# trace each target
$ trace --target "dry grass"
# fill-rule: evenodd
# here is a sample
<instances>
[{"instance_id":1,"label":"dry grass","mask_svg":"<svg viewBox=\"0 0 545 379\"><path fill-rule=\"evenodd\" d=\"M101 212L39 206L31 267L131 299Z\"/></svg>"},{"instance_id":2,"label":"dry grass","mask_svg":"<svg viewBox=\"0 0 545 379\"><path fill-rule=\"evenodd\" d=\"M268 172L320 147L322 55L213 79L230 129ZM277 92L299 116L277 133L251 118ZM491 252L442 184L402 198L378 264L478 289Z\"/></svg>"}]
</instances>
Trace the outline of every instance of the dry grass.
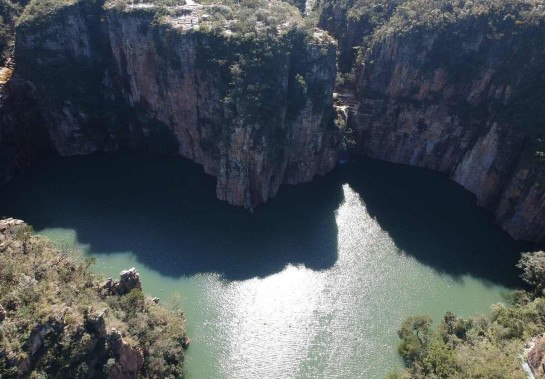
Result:
<instances>
[{"instance_id":1,"label":"dry grass","mask_svg":"<svg viewBox=\"0 0 545 379\"><path fill-rule=\"evenodd\" d=\"M12 71L10 68L4 67L2 68L0 68L0 84L4 84L8 82L11 77L12 73Z\"/></svg>"}]
</instances>

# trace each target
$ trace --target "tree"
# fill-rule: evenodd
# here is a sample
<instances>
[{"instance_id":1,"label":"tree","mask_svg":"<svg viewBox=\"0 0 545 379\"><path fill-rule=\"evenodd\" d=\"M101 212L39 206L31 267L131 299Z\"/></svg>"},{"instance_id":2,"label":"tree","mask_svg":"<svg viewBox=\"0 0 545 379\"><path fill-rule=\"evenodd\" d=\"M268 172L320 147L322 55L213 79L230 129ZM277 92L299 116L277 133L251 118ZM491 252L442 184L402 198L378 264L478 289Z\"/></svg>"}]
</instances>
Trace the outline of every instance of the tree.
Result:
<instances>
[{"instance_id":1,"label":"tree","mask_svg":"<svg viewBox=\"0 0 545 379\"><path fill-rule=\"evenodd\" d=\"M451 312L447 312L444 317L439 327L439 329L442 339L446 342L448 342L454 345L465 340L466 340L466 334L468 330L471 327L470 323L462 318L457 316Z\"/></svg>"},{"instance_id":2,"label":"tree","mask_svg":"<svg viewBox=\"0 0 545 379\"><path fill-rule=\"evenodd\" d=\"M431 329L432 319L426 316L415 316L404 321L398 333L402 341L399 347L399 352L411 368L411 377L420 378L438 377L443 378L451 377L456 369L456 364L454 351L450 349L440 335ZM453 315L448 313L445 319L456 324L463 319L458 319Z\"/></svg>"},{"instance_id":3,"label":"tree","mask_svg":"<svg viewBox=\"0 0 545 379\"><path fill-rule=\"evenodd\" d=\"M427 348L431 341L433 336L433 332L431 329L432 319L427 316L414 316L405 320L402 324L398 332L398 336L402 341L399 347L399 352L409 365L416 360L422 358L425 354Z\"/></svg>"},{"instance_id":4,"label":"tree","mask_svg":"<svg viewBox=\"0 0 545 379\"><path fill-rule=\"evenodd\" d=\"M545 287L545 251L538 251L540 252L523 253L517 267L523 270L521 277L526 283L533 287L537 294L542 294Z\"/></svg>"}]
</instances>

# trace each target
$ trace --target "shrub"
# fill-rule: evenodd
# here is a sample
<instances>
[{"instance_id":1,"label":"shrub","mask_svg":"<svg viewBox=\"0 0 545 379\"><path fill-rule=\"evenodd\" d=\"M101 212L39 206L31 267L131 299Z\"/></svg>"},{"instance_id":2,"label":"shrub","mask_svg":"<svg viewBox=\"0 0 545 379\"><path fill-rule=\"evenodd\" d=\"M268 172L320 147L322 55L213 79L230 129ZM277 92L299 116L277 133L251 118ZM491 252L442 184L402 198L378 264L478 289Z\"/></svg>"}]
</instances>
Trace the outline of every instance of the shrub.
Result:
<instances>
[{"instance_id":1,"label":"shrub","mask_svg":"<svg viewBox=\"0 0 545 379\"><path fill-rule=\"evenodd\" d=\"M525 378L524 373L521 368L519 356L526 340L545 331L545 298L542 291L536 291L544 287L542 281L544 253L525 253L517 266L523 270L522 278L532 286L534 295L518 290L514 296L511 304L498 304L492 307L491 316L476 316L469 319L464 319L449 312L445 316L436 330L431 328L431 318L423 316L412 317L404 321L399 331L400 343L399 350L407 365L405 372L392 374L394 378Z\"/></svg>"}]
</instances>

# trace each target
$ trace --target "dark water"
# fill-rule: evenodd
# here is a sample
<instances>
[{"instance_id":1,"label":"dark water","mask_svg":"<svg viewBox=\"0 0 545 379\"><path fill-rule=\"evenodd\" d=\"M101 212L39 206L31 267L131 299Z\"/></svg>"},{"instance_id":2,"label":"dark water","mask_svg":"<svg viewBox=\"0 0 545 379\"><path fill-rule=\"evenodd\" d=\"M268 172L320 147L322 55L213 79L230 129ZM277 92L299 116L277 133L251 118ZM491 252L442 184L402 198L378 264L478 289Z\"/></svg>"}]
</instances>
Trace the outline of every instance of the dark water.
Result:
<instances>
[{"instance_id":1,"label":"dark water","mask_svg":"<svg viewBox=\"0 0 545 379\"><path fill-rule=\"evenodd\" d=\"M520 285L515 267L520 248L493 224L487 213L476 207L472 196L442 176L424 170L361 159L307 185L283 187L275 199L251 213L215 200L215 179L203 174L200 167L182 158L164 158L119 154L53 160L41 163L0 191L0 214L23 219L59 243L79 244L86 252L100 258L98 269L112 276L128 266L136 266L141 273L146 291L166 299L180 292L193 343L188 352L187 367L189 378L227 377L231 378L276 377L383 377L401 364L395 350L397 328L402 319L412 314L431 314L438 319L447 309L465 315L488 311L490 304L501 301L510 288Z\"/></svg>"}]
</instances>

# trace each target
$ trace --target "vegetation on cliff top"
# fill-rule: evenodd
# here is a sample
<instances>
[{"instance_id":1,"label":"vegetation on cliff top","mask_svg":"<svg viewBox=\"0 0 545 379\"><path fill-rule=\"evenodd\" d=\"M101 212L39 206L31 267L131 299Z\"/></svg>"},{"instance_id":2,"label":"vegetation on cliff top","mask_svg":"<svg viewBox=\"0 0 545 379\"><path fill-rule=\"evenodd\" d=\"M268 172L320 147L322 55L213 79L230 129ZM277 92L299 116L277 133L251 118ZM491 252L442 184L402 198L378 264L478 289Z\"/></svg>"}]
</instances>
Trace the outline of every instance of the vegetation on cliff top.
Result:
<instances>
[{"instance_id":1,"label":"vegetation on cliff top","mask_svg":"<svg viewBox=\"0 0 545 379\"><path fill-rule=\"evenodd\" d=\"M417 29L428 29L440 32L446 25L468 21L481 24L489 28L491 36L495 34L500 37L509 30L514 31L524 26L531 26L542 25L545 20L545 5L543 1L521 0L474 0L338 0L319 0L316 4L316 10L319 14L319 25L328 30L335 30L335 37L340 40L350 39L350 45L345 47L349 52L341 52L341 59L344 54L348 54L352 60L356 58L356 54L349 54L351 50L359 50L360 60L362 54L373 43L379 42L386 36L404 34ZM340 61L345 66L343 71L347 71L352 67L353 61L344 62ZM461 29L452 33L458 34L463 33Z\"/></svg>"},{"instance_id":2,"label":"vegetation on cliff top","mask_svg":"<svg viewBox=\"0 0 545 379\"><path fill-rule=\"evenodd\" d=\"M90 4L120 11L147 13L155 17L179 26L184 23L189 23L188 29L211 30L220 30L230 34L242 35L251 34L276 34L286 32L294 28L308 31L310 35L314 35L315 22L313 18L303 16L300 2L293 5L289 1L273 0L200 0L191 2L184 0L31 0L24 9L18 23L30 25L49 21L64 8L78 4ZM7 3L9 0L0 0Z\"/></svg>"},{"instance_id":3,"label":"vegetation on cliff top","mask_svg":"<svg viewBox=\"0 0 545 379\"><path fill-rule=\"evenodd\" d=\"M9 219L0 221L0 378L21 377L43 378L68 377L87 378L126 377L181 377L186 339L183 315L167 310L143 295L138 274L135 270L123 271L120 281L103 281L91 271L92 259L78 258L71 250L55 248L47 239L33 234L29 226L17 220Z\"/></svg>"},{"instance_id":4,"label":"vegetation on cliff top","mask_svg":"<svg viewBox=\"0 0 545 379\"><path fill-rule=\"evenodd\" d=\"M47 18L53 15L58 12L61 8L72 5L82 0L32 0L25 6L23 11L18 21L19 24L24 23L31 23L33 22L47 20Z\"/></svg>"},{"instance_id":5,"label":"vegetation on cliff top","mask_svg":"<svg viewBox=\"0 0 545 379\"><path fill-rule=\"evenodd\" d=\"M332 22L344 20L334 20L338 15L333 14L334 9L339 9L342 14L346 15L346 20L352 24L364 22L368 24L365 40L369 43L375 41L388 34L406 33L414 29L423 27L437 30L446 24L484 17L491 29L500 29L504 26L518 25L541 24L545 19L545 5L543 1L525 0L431 0L350 0L339 1L333 0L326 0L317 3L318 10L321 14L321 23L327 25Z\"/></svg>"},{"instance_id":6,"label":"vegetation on cliff top","mask_svg":"<svg viewBox=\"0 0 545 379\"><path fill-rule=\"evenodd\" d=\"M0 65L2 65L5 61L9 57L14 46L14 28L15 22L21 10L19 4L6 0L0 0Z\"/></svg>"},{"instance_id":7,"label":"vegetation on cliff top","mask_svg":"<svg viewBox=\"0 0 545 379\"><path fill-rule=\"evenodd\" d=\"M245 0L241 1L227 0L218 1L214 0L205 0L200 3L207 5L205 9L207 16L202 26L209 28L226 28L232 33L240 34L257 33L261 33L274 34L294 28L302 28L306 25L300 13L297 8L283 1L253 0Z\"/></svg>"},{"instance_id":8,"label":"vegetation on cliff top","mask_svg":"<svg viewBox=\"0 0 545 379\"><path fill-rule=\"evenodd\" d=\"M424 316L411 317L404 321L398 333L401 340L399 351L409 367L402 373L392 374L392 378L526 378L522 365L521 356L526 341L545 331L545 252L524 253L517 267L523 270L521 277L533 289L529 292L520 290L514 292L509 304L501 304L493 305L491 316L480 316L464 319L449 312L444 317L437 328L433 328L431 318Z\"/></svg>"},{"instance_id":9,"label":"vegetation on cliff top","mask_svg":"<svg viewBox=\"0 0 545 379\"><path fill-rule=\"evenodd\" d=\"M472 0L408 0L399 1L391 17L376 32L376 37L391 33L403 33L419 27L423 27L436 29L449 23L470 19L475 19L485 16L490 29L501 29L505 26L540 23L545 19L545 9L540 1L524 0Z\"/></svg>"},{"instance_id":10,"label":"vegetation on cliff top","mask_svg":"<svg viewBox=\"0 0 545 379\"><path fill-rule=\"evenodd\" d=\"M108 0L105 7L134 12L148 12L156 15L158 19L178 25L189 22L188 29L209 30L221 31L229 35L266 34L276 34L288 31L294 28L311 30L315 27L312 21L304 19L298 8L286 2L278 0L201 0L188 4L183 0L152 0L144 2L134 2L130 0Z\"/></svg>"}]
</instances>

